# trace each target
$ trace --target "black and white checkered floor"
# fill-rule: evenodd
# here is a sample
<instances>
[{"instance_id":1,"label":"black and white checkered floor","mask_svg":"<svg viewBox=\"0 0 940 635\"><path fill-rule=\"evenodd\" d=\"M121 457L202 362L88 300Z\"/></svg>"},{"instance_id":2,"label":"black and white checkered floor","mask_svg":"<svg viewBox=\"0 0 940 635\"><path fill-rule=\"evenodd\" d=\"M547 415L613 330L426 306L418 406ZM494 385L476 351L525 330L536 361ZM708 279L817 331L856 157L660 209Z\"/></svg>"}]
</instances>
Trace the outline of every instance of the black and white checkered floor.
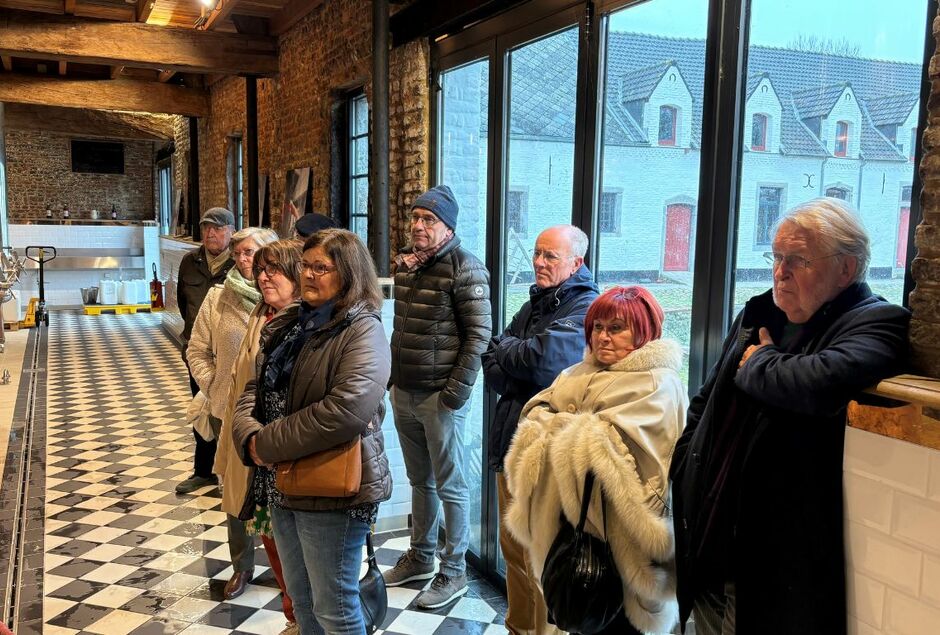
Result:
<instances>
[{"instance_id":1,"label":"black and white checkered floor","mask_svg":"<svg viewBox=\"0 0 940 635\"><path fill-rule=\"evenodd\" d=\"M243 595L231 601L222 601L222 587L231 574L218 488L205 488L189 496L176 496L174 486L191 471L192 435L180 419L190 398L185 370L177 351L159 328L159 315L85 316L78 313L53 313L48 346L47 437L44 544L43 631L46 635L93 633L104 635L183 633L187 635L278 634L285 625L278 590L262 548L257 549L255 579ZM432 613L412 610L420 585L389 590L390 611L383 628L388 634L504 633L505 598L493 586L471 574L471 591L454 604ZM405 533L378 535L380 567L389 568L408 544Z\"/></svg>"}]
</instances>

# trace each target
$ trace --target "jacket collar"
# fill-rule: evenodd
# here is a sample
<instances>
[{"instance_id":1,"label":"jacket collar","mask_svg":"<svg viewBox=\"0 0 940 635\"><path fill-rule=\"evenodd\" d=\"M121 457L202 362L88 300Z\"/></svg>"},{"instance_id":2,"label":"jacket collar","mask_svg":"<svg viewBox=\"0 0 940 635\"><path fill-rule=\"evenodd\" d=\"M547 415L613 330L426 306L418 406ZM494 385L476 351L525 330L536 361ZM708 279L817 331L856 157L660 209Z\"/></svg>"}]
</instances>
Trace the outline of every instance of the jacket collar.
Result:
<instances>
[{"instance_id":1,"label":"jacket collar","mask_svg":"<svg viewBox=\"0 0 940 635\"><path fill-rule=\"evenodd\" d=\"M575 292L582 293L586 291L598 292L598 288L593 279L593 274L583 263L570 277L557 286L543 289L534 284L530 288L530 302L534 305L541 303L547 298L553 298L553 306L557 307L564 301L566 297Z\"/></svg>"},{"instance_id":2,"label":"jacket collar","mask_svg":"<svg viewBox=\"0 0 940 635\"><path fill-rule=\"evenodd\" d=\"M459 237L455 232L453 238L445 245L431 258L420 268L424 268L438 261L442 257L459 247L461 242ZM398 251L399 254L412 253L412 247L409 245Z\"/></svg>"},{"instance_id":3,"label":"jacket collar","mask_svg":"<svg viewBox=\"0 0 940 635\"><path fill-rule=\"evenodd\" d=\"M661 338L650 342L635 350L619 361L607 366L602 365L597 362L592 352L586 347L584 361L589 364L598 368L616 372L640 372L663 368L678 371L682 368L683 354L682 349L678 342L672 339Z\"/></svg>"},{"instance_id":4,"label":"jacket collar","mask_svg":"<svg viewBox=\"0 0 940 635\"><path fill-rule=\"evenodd\" d=\"M844 313L860 303L872 297L873 293L866 282L858 282L850 285L832 300L822 305L806 323L807 329L811 331L821 324L831 321L834 317ZM754 326L757 321L765 321L769 319L782 326L787 321L785 313L776 306L773 301L772 288L765 292L748 300L745 305L743 327ZM758 326L767 326L767 324L758 324Z\"/></svg>"},{"instance_id":5,"label":"jacket collar","mask_svg":"<svg viewBox=\"0 0 940 635\"><path fill-rule=\"evenodd\" d=\"M297 321L299 313L300 302L293 302L277 313L267 325L263 328L260 339L260 345L262 350L273 336L286 326L290 325ZM343 322L349 323L361 317L371 316L380 319L377 313L368 309L363 303L357 303L349 307L338 310L335 316L329 321L318 329L317 332L328 331L338 326Z\"/></svg>"}]
</instances>

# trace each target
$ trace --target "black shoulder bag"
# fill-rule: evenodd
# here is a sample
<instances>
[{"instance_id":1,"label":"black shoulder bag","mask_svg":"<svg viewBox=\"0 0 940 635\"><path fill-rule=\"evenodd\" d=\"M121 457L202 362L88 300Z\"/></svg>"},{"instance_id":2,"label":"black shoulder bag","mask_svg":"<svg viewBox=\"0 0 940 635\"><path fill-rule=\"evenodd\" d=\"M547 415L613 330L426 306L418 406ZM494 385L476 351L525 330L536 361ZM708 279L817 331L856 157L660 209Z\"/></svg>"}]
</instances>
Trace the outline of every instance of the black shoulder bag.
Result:
<instances>
[{"instance_id":1,"label":"black shoulder bag","mask_svg":"<svg viewBox=\"0 0 940 635\"><path fill-rule=\"evenodd\" d=\"M562 513L561 528L546 557L541 580L550 622L567 632L583 635L593 635L600 632L614 620L623 607L623 587L610 547L606 540L606 503L601 489L601 495L604 530L604 541L584 531L595 476L590 470L586 475L578 526L573 528Z\"/></svg>"},{"instance_id":2,"label":"black shoulder bag","mask_svg":"<svg viewBox=\"0 0 940 635\"><path fill-rule=\"evenodd\" d=\"M359 583L359 594L362 613L367 633L372 634L381 626L386 617L388 605L387 591L384 579L377 565L372 539L371 530L366 537L368 560L368 568L364 576Z\"/></svg>"}]
</instances>

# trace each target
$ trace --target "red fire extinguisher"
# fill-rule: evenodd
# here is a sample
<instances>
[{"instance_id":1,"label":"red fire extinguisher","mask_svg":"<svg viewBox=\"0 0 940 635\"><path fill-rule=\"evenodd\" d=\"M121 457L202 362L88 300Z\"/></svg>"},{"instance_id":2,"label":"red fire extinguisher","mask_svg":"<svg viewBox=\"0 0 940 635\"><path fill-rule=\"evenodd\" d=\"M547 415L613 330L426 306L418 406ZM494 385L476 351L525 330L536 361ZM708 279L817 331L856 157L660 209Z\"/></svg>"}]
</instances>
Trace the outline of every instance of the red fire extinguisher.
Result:
<instances>
[{"instance_id":1,"label":"red fire extinguisher","mask_svg":"<svg viewBox=\"0 0 940 635\"><path fill-rule=\"evenodd\" d=\"M156 264L152 262L153 278L150 285L151 310L160 310L164 309L163 287L162 283L158 278Z\"/></svg>"}]
</instances>

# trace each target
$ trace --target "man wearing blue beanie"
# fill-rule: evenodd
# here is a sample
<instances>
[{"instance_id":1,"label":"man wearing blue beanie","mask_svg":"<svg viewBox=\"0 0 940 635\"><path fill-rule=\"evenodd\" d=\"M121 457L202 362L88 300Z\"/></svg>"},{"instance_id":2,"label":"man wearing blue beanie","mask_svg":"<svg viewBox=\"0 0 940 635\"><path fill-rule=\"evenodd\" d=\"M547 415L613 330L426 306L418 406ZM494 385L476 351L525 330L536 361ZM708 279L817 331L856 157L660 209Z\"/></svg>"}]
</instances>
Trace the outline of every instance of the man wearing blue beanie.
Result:
<instances>
[{"instance_id":1,"label":"man wearing blue beanie","mask_svg":"<svg viewBox=\"0 0 940 635\"><path fill-rule=\"evenodd\" d=\"M423 609L437 609L467 593L465 554L469 544L469 491L464 472L464 424L468 401L492 330L488 270L474 255L461 247L455 232L459 208L451 188L440 184L415 199L409 217L411 244L395 258L395 312L392 342L391 401L408 479L412 487L412 534L409 550L384 574L387 586L398 586L411 581L433 579L430 587L417 597L416 605ZM436 551L440 513L444 510L445 544ZM441 567L436 574L435 551Z\"/></svg>"}]
</instances>

